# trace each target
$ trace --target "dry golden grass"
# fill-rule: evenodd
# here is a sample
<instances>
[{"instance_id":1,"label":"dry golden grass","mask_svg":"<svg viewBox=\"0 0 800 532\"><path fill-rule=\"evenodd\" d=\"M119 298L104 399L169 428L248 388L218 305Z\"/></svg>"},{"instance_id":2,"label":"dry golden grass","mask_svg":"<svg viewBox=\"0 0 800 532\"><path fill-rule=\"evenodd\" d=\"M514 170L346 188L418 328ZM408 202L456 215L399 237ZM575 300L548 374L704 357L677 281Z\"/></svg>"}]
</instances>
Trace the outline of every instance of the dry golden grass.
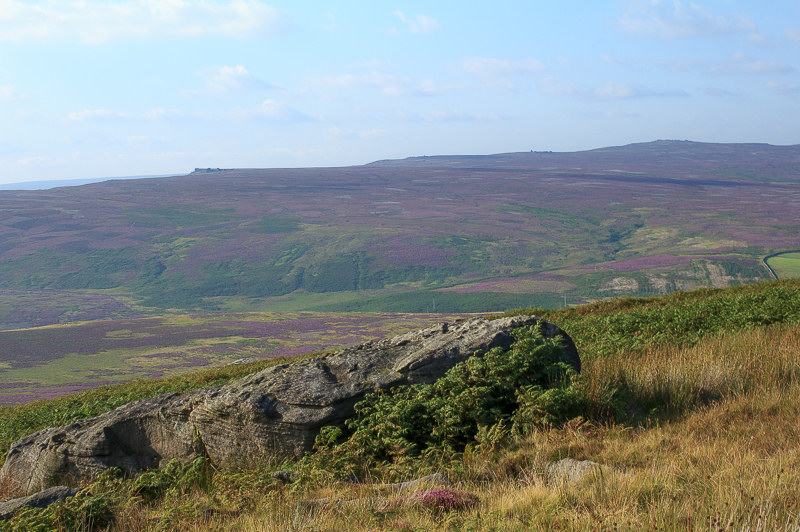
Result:
<instances>
[{"instance_id":1,"label":"dry golden grass","mask_svg":"<svg viewBox=\"0 0 800 532\"><path fill-rule=\"evenodd\" d=\"M463 511L441 512L407 504L386 505L393 496L373 486L338 483L323 478L313 485L244 487L233 482L229 491L219 487L207 494L196 494L151 508L132 507L117 519L111 530L179 530L196 531L227 530L247 532L297 531L536 530L681 530L800 531L800 327L780 326L712 337L688 349L667 348L628 354L623 358L586 361L584 372L587 386L601 394L610 382L626 382L633 394L646 398L662 415L652 415L653 424L635 427L623 422L599 427L575 421L557 429L539 430L520 438L504 440L466 452L458 463L443 466L455 482L451 489L478 495L478 506ZM566 457L594 460L611 468L572 485L550 486L544 480L545 466L554 460ZM356 502L306 508L301 501L329 496ZM173 511L165 505L186 506L188 516L175 524L157 520ZM214 507L214 511L190 511Z\"/></svg>"}]
</instances>

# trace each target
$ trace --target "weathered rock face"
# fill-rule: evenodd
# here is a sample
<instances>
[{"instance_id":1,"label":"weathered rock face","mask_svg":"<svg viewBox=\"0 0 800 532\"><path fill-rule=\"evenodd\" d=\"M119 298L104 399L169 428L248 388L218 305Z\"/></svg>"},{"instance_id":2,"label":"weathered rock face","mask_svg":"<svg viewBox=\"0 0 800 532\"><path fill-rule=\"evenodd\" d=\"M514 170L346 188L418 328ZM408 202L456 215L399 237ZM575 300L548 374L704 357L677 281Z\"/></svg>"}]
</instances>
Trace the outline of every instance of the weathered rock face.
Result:
<instances>
[{"instance_id":1,"label":"weathered rock face","mask_svg":"<svg viewBox=\"0 0 800 532\"><path fill-rule=\"evenodd\" d=\"M14 499L0 503L0 520L6 520L11 518L17 510L27 507L36 508L45 508L51 504L62 501L74 496L78 493L78 489L64 486L56 486L29 496Z\"/></svg>"},{"instance_id":2,"label":"weathered rock face","mask_svg":"<svg viewBox=\"0 0 800 532\"><path fill-rule=\"evenodd\" d=\"M540 323L545 337L561 336L565 347L565 361L580 371L580 361L572 340L557 327L531 315L489 321L481 318L452 323L401 335L391 339L367 343L315 358L275 366L234 382L185 394L170 394L134 402L94 418L32 434L12 444L0 474L0 482L6 481L14 488L12 495L25 495L59 484L70 484L110 467L118 467L132 475L170 459L190 459L205 455L218 464L254 463L303 454L310 449L322 426L341 423L354 413L354 405L369 391L400 385L434 382L457 363L478 352L485 352L494 347L508 347L512 343L511 330Z\"/></svg>"}]
</instances>

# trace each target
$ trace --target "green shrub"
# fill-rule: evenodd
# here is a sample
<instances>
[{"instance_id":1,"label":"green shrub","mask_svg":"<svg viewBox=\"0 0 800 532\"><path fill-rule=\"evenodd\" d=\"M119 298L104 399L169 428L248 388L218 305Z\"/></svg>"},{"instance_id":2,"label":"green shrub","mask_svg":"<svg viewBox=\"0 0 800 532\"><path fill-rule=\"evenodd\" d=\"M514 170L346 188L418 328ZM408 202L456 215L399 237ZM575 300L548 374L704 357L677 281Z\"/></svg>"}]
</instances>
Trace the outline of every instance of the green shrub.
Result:
<instances>
[{"instance_id":1,"label":"green shrub","mask_svg":"<svg viewBox=\"0 0 800 532\"><path fill-rule=\"evenodd\" d=\"M532 424L558 423L581 414L586 401L576 383L574 369L563 361L563 347L559 338L546 338L535 327L514 330L515 343L507 350L495 347L483 356L473 356L452 368L434 384L406 386L370 394L356 406L356 415L345 423L345 428L325 427L316 441L317 454L313 459L338 467L358 463L367 468L370 464L397 462L409 457L442 452L461 452L479 433L499 424L514 423L521 429Z\"/></svg>"},{"instance_id":2,"label":"green shrub","mask_svg":"<svg viewBox=\"0 0 800 532\"><path fill-rule=\"evenodd\" d=\"M147 471L134 479L133 484L133 493L139 496L145 501L150 501L162 498L167 494L181 494L190 492L196 489L206 490L210 486L213 473L207 458L200 457L191 462L184 462L177 460L171 460L163 467Z\"/></svg>"},{"instance_id":3,"label":"green shrub","mask_svg":"<svg viewBox=\"0 0 800 532\"><path fill-rule=\"evenodd\" d=\"M76 530L87 531L102 530L110 524L114 515L114 503L108 495L103 493L96 495L92 494L87 491L83 491L65 501L52 504L46 508L24 508L18 511L11 520L0 522L0 530L11 532L49 532L55 530Z\"/></svg>"}]
</instances>

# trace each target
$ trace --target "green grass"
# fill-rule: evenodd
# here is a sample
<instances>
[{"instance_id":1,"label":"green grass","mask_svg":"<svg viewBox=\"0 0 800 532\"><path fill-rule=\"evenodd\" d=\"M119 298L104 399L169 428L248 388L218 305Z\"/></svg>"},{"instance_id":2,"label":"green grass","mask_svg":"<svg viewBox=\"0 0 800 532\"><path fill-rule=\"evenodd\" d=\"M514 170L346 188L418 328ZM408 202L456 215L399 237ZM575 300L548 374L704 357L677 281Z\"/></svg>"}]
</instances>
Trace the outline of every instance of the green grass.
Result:
<instances>
[{"instance_id":1,"label":"green grass","mask_svg":"<svg viewBox=\"0 0 800 532\"><path fill-rule=\"evenodd\" d=\"M800 277L800 252L788 252L768 258L766 261L768 265L772 268L780 279L795 278Z\"/></svg>"},{"instance_id":2,"label":"green grass","mask_svg":"<svg viewBox=\"0 0 800 532\"><path fill-rule=\"evenodd\" d=\"M624 405L622 418L609 420L589 412L566 423L553 423L512 433L500 426L483 428L463 450L401 457L371 471L366 484L342 482L335 463L281 464L302 474L299 482L286 486L272 477L270 469L221 470L205 462L174 464L137 481L107 475L91 482L90 494L46 512L34 511L0 526L4 530L31 530L34 523L47 523L50 529L79 521L87 531L90 517L114 516L108 530L407 530L713 530L797 530L800 517L800 458L795 451L800 431L800 280L787 280L723 289L707 289L654 298L627 298L558 310L529 308L510 313L538 313L565 329L579 346L584 366L575 386L598 404L611 399ZM185 390L230 379L264 366L233 367L167 380L143 382L1 411L0 446L27 432L97 413L132 399L166 391ZM433 471L445 472L455 483L448 494L468 494L473 505L451 510L414 503L411 494L395 494L380 484L388 478L415 478ZM547 464L562 457L595 460L609 468L574 485L550 485L544 480ZM353 501L309 508L301 502L325 497Z\"/></svg>"},{"instance_id":3,"label":"green grass","mask_svg":"<svg viewBox=\"0 0 800 532\"><path fill-rule=\"evenodd\" d=\"M499 292L482 292L468 293L442 292L431 290L417 290L413 291L397 293L369 298L362 298L324 304L314 307L316 311L368 312L383 308L386 312L402 312L425 313L433 312L462 313L489 312L527 305L546 306L558 306L562 300L560 296L551 294L514 294Z\"/></svg>"}]
</instances>

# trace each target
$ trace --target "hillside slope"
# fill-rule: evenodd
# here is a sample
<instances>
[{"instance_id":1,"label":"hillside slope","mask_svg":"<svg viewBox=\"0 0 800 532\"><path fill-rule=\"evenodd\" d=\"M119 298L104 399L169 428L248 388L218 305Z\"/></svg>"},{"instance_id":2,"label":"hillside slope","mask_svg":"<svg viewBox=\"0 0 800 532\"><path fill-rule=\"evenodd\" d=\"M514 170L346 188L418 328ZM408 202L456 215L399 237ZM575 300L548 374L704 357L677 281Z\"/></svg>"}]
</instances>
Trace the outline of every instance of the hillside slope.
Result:
<instances>
[{"instance_id":1,"label":"hillside slope","mask_svg":"<svg viewBox=\"0 0 800 532\"><path fill-rule=\"evenodd\" d=\"M67 527L100 530L342 530L567 530L605 529L709 530L797 530L800 506L795 488L800 480L797 416L800 406L800 281L782 281L724 289L707 289L648 299L625 299L544 313L571 334L582 353L582 375L562 384L567 394L544 409L552 413L571 396L584 410L542 424L525 403L527 424L485 426L466 447L434 446L423 452L397 452L364 462L374 451L367 440L351 440L338 447L325 443L317 454L295 463L223 469L200 459L190 464L173 463L131 481L109 474L94 481L86 493L48 510L28 510L0 527L6 530ZM28 431L80 417L82 408L129 394L135 385L128 384L55 401L1 410L0 441L3 446ZM579 481L562 484L547 474L549 466L564 457L598 462L603 467ZM455 484L428 490L423 487L402 491L383 482L415 478L434 471L445 473ZM376 427L375 442L403 436L396 429L386 431L391 418L366 411L360 423ZM183 381L183 390L203 385L202 373ZM366 467L365 482L353 482L353 468ZM176 380L153 387L149 394L161 392L180 384ZM391 406L392 394L370 408ZM457 396L449 400L454 407L470 397ZM398 392L398 404L408 396Z\"/></svg>"},{"instance_id":2,"label":"hillside slope","mask_svg":"<svg viewBox=\"0 0 800 532\"><path fill-rule=\"evenodd\" d=\"M760 258L776 251L798 248L800 147L659 141L576 153L522 153L481 156L420 157L344 168L199 170L187 176L117 181L39 191L0 191L0 327L13 328L105 316L129 316L158 309L281 310L361 310L443 312L483 311L530 305L552 307L610 296L662 294L678 289L746 283L769 278Z\"/></svg>"}]
</instances>

